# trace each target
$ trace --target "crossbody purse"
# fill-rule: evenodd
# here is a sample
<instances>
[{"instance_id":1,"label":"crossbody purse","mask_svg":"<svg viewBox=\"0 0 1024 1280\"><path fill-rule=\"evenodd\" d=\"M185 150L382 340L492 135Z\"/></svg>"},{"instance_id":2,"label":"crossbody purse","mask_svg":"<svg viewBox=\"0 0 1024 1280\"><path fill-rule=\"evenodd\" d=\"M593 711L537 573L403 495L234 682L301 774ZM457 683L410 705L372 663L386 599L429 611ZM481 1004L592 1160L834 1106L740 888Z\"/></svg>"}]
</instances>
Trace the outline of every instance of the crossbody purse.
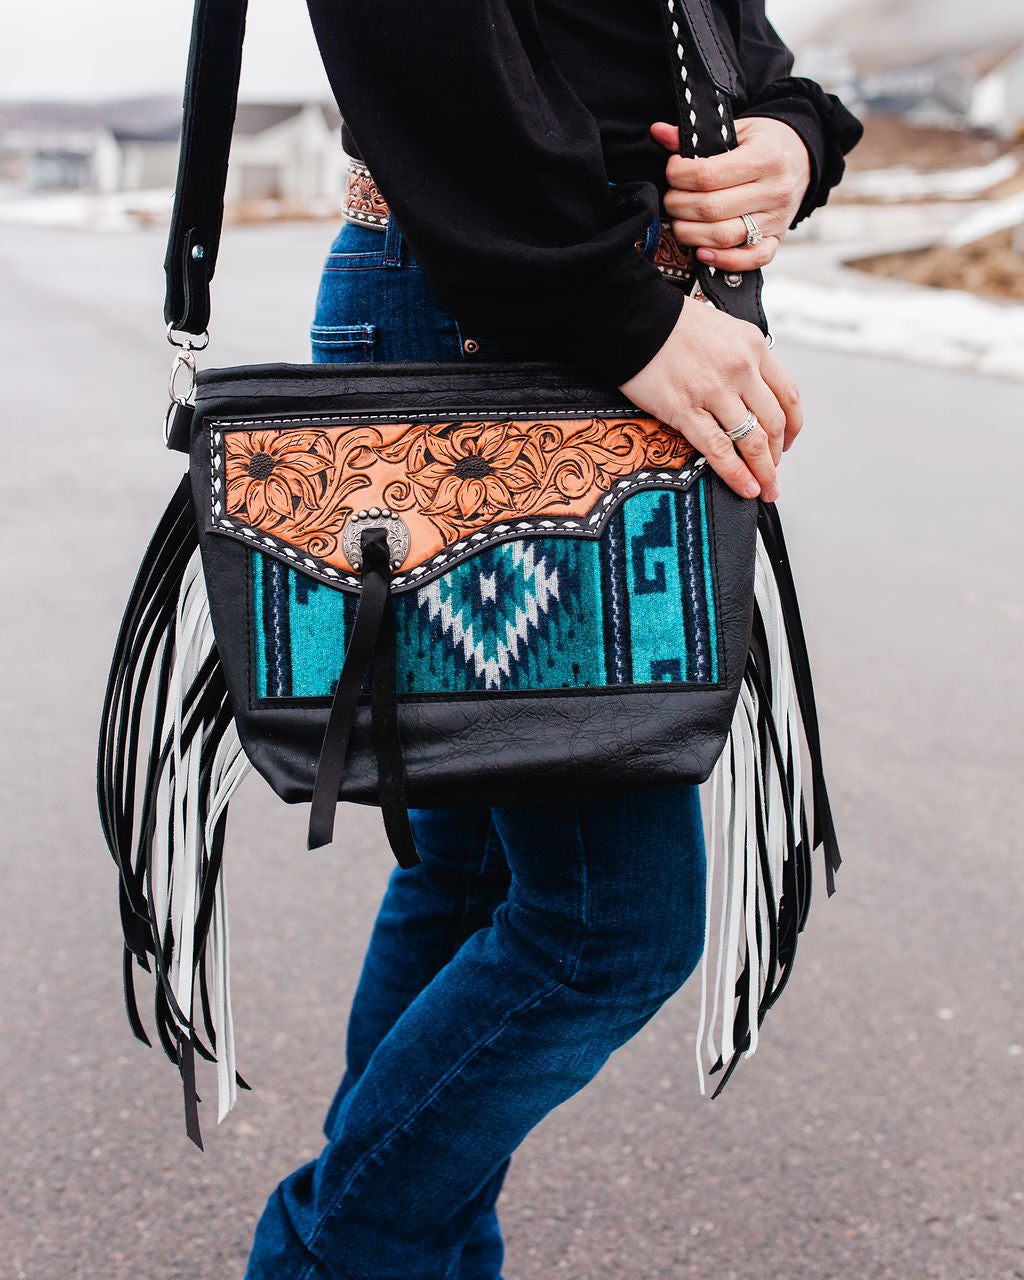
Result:
<instances>
[{"instance_id":1,"label":"crossbody purse","mask_svg":"<svg viewBox=\"0 0 1024 1280\"><path fill-rule=\"evenodd\" d=\"M823 844L829 893L839 859L823 776L809 667L780 524L774 507L736 497L686 441L611 390L556 364L506 362L256 366L196 371L195 355L205 344L244 29L245 0L196 0L179 171L168 249L165 318L177 349L165 436L170 447L189 452L189 467L146 552L117 639L100 729L98 788L103 831L119 872L126 1005L133 1032L148 1044L134 985L137 966L154 973L156 1033L182 1075L187 1134L201 1146L195 1058L216 1062L220 1118L233 1106L237 1089L222 868L228 802L252 767L288 802L310 802L309 847L330 843L338 800L380 805L390 845L403 868L418 861L407 808L559 801L708 781L709 918L718 912L716 954L706 962L697 1063L727 1080L786 981L809 904L812 849ZM736 81L705 0L664 0L665 28L676 74L683 151L708 155L736 144L730 105ZM700 265L699 286L709 301L766 329L757 271L727 278Z\"/></svg>"}]
</instances>

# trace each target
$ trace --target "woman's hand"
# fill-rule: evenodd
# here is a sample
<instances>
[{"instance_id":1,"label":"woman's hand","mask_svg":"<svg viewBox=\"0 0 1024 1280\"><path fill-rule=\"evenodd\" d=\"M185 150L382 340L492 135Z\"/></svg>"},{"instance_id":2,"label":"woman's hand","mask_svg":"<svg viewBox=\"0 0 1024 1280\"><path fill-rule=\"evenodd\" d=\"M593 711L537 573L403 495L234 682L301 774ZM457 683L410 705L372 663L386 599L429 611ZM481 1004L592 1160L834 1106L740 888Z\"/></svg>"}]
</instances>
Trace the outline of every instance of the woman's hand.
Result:
<instances>
[{"instance_id":1,"label":"woman's hand","mask_svg":"<svg viewBox=\"0 0 1024 1280\"><path fill-rule=\"evenodd\" d=\"M804 143L792 127L771 118L745 117L736 121L738 145L731 151L705 158L683 158L675 153L666 163L670 188L663 201L679 243L695 247L701 260L726 271L743 271L765 266L773 259L781 241L801 205L810 180L810 160ZM678 148L678 127L659 122L650 128L654 139L674 153ZM759 246L747 246L743 213L752 216L764 237Z\"/></svg>"},{"instance_id":2,"label":"woman's hand","mask_svg":"<svg viewBox=\"0 0 1024 1280\"><path fill-rule=\"evenodd\" d=\"M790 446L802 426L803 418L796 382L769 349L758 327L688 297L677 323L662 348L644 368L620 388L633 403L680 433L705 456L712 467L738 495L774 501L778 495L776 468L782 452ZM724 431L740 425L749 410L756 415L761 425L734 445Z\"/></svg>"}]
</instances>

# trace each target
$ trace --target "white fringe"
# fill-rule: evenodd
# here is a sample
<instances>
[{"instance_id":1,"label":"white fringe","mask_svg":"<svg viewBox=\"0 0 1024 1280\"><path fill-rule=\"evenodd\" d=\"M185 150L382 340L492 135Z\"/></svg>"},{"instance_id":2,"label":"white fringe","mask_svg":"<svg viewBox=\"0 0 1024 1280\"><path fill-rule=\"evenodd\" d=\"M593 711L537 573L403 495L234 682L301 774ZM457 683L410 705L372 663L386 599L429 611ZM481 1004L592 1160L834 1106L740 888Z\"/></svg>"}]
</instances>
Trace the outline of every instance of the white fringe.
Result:
<instances>
[{"instance_id":1,"label":"white fringe","mask_svg":"<svg viewBox=\"0 0 1024 1280\"><path fill-rule=\"evenodd\" d=\"M207 813L203 814L199 795L201 762L211 726L207 725L186 746L183 742L183 698L214 649L213 631L199 551L195 551L184 573L177 612L173 662L161 742L171 747L158 785L157 824L152 853L152 902L165 950L169 936L173 940L168 978L180 1011L179 1025L186 1035L193 1015L194 989L194 932L204 858L209 854L217 822L251 766L243 753L233 721L216 748ZM205 959L216 1048L218 1087L218 1121L223 1120L236 1101L235 1047L230 992L230 957L224 867L218 878Z\"/></svg>"},{"instance_id":2,"label":"white fringe","mask_svg":"<svg viewBox=\"0 0 1024 1280\"><path fill-rule=\"evenodd\" d=\"M227 901L225 882L226 866L222 863L216 887L208 951L209 977L212 1020L217 1043L218 1123L225 1118L237 1100L235 1044L230 981L230 956ZM210 810L206 820L205 837L207 845L211 845L217 823L251 766L242 750L233 720L229 730L219 745L211 783Z\"/></svg>"},{"instance_id":3,"label":"white fringe","mask_svg":"<svg viewBox=\"0 0 1024 1280\"><path fill-rule=\"evenodd\" d=\"M765 626L770 663L770 713L777 730L783 758L793 776L792 787L770 754L758 797L756 772L760 767L757 733L758 708L755 687L744 679L727 743L706 785L704 795L707 859L706 946L701 965L701 1001L696 1043L696 1056L700 1092L706 1094L708 1068L720 1060L727 1065L735 1052L736 981L749 959L751 968L746 1011L751 1040L743 1056L752 1056L758 1045L758 1008L765 989L767 954L758 955L757 930L767 939L769 894L777 912L788 849L785 795L788 791L792 814L798 815L803 801L801 759L802 727L779 594L768 556L758 533L755 569L755 606ZM766 884L758 855L757 828L759 816L767 835L770 878Z\"/></svg>"}]
</instances>

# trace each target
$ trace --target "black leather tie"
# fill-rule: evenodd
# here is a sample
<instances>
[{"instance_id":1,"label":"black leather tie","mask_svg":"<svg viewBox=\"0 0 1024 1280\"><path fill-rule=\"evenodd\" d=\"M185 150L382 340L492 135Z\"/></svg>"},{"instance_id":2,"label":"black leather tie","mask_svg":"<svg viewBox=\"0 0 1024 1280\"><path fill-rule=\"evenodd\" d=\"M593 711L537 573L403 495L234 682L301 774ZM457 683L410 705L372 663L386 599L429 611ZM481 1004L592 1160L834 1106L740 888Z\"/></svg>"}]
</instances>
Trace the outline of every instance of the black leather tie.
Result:
<instances>
[{"instance_id":1,"label":"black leather tie","mask_svg":"<svg viewBox=\"0 0 1024 1280\"><path fill-rule=\"evenodd\" d=\"M390 590L391 576L390 557L385 530L372 528L361 535L363 584L358 611L331 708L318 765L311 805L308 840L310 850L332 842L335 812L353 725L365 676L372 665L372 726L379 781L379 797L388 838L399 865L407 869L419 862L408 818L404 765L398 728L396 674L396 624Z\"/></svg>"}]
</instances>

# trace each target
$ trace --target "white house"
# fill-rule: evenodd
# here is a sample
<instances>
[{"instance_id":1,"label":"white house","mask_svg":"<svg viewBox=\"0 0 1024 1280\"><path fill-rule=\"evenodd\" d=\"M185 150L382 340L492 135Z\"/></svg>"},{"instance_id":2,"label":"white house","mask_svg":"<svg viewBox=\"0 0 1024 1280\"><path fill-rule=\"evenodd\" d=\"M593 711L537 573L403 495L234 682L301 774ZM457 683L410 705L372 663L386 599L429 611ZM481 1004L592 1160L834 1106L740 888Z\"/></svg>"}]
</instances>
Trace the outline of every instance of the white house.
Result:
<instances>
[{"instance_id":1,"label":"white house","mask_svg":"<svg viewBox=\"0 0 1024 1280\"><path fill-rule=\"evenodd\" d=\"M119 148L120 170L120 189L127 191L151 190L174 187L177 171L180 134L180 123L176 120L147 129L135 128L115 128L114 135Z\"/></svg>"},{"instance_id":2,"label":"white house","mask_svg":"<svg viewBox=\"0 0 1024 1280\"><path fill-rule=\"evenodd\" d=\"M229 205L272 199L294 204L338 200L342 194L346 164L340 141L340 117L333 106L307 103L287 104L241 104L238 109L231 148L226 199Z\"/></svg>"},{"instance_id":3,"label":"white house","mask_svg":"<svg viewBox=\"0 0 1024 1280\"><path fill-rule=\"evenodd\" d=\"M998 56L995 61L983 67L975 83L967 116L972 126L990 131L1006 139L1024 138L1024 44L1020 44Z\"/></svg>"},{"instance_id":4,"label":"white house","mask_svg":"<svg viewBox=\"0 0 1024 1280\"><path fill-rule=\"evenodd\" d=\"M965 121L975 80L975 74L964 56L950 54L922 64L887 66L863 70L856 83L857 99L870 110L900 116L920 125L953 128L962 126Z\"/></svg>"},{"instance_id":5,"label":"white house","mask_svg":"<svg viewBox=\"0 0 1024 1280\"><path fill-rule=\"evenodd\" d=\"M227 205L248 205L269 200L307 207L323 201L337 202L343 188L345 162L340 143L340 118L335 107L316 103L242 103L237 110L231 146L225 201ZM179 122L177 118L135 130L123 127L115 131L120 149L122 189L173 188L177 170Z\"/></svg>"},{"instance_id":6,"label":"white house","mask_svg":"<svg viewBox=\"0 0 1024 1280\"><path fill-rule=\"evenodd\" d=\"M110 192L119 188L120 162L118 145L111 130L101 127L25 123L11 127L0 126L0 186L10 192L38 192L72 190Z\"/></svg>"},{"instance_id":7,"label":"white house","mask_svg":"<svg viewBox=\"0 0 1024 1280\"><path fill-rule=\"evenodd\" d=\"M0 103L0 182L10 194L76 190L104 195L119 191L173 186L181 106L170 98L144 98L95 103L54 102ZM162 152L161 162L155 164L155 157Z\"/></svg>"},{"instance_id":8,"label":"white house","mask_svg":"<svg viewBox=\"0 0 1024 1280\"><path fill-rule=\"evenodd\" d=\"M101 193L167 190L174 187L179 152L180 104L157 98L95 104L0 104L0 190L10 194L65 190ZM333 104L305 103L270 104L248 103L238 107L231 150L226 202L234 205L273 200L292 206L336 205L343 189L345 162L340 143L340 117Z\"/></svg>"}]
</instances>

